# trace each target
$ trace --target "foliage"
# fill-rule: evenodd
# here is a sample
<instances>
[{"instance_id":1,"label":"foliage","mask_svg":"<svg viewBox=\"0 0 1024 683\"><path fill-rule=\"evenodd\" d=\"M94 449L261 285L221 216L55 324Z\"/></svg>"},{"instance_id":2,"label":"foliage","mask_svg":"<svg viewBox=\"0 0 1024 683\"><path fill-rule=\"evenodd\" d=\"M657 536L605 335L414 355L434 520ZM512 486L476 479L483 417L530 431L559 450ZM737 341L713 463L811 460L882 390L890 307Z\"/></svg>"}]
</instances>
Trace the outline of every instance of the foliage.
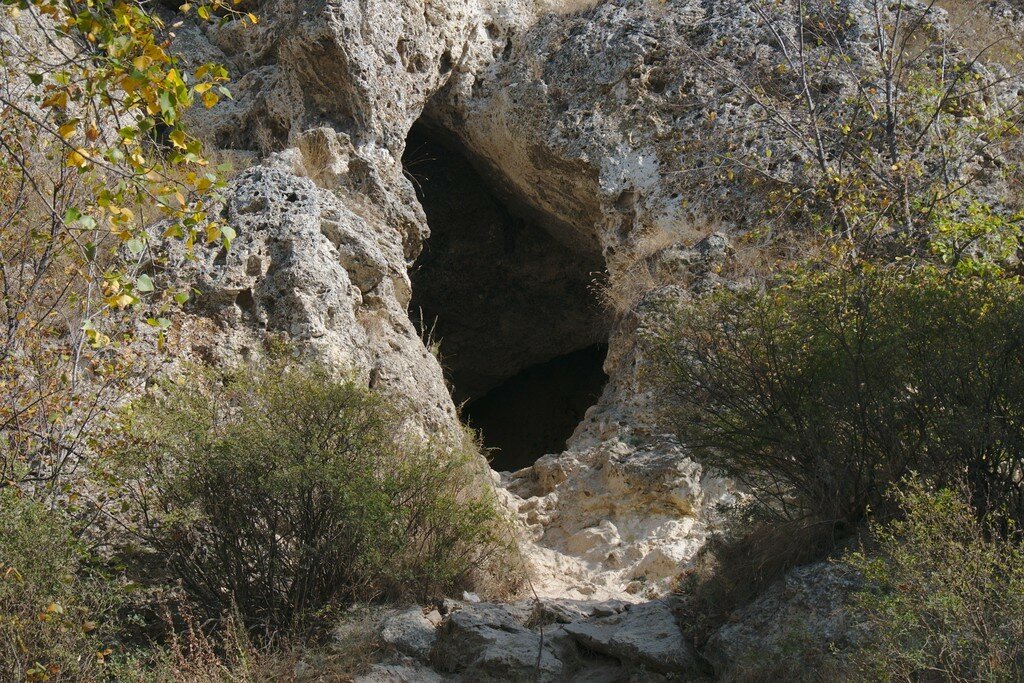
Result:
<instances>
[{"instance_id":1,"label":"foliage","mask_svg":"<svg viewBox=\"0 0 1024 683\"><path fill-rule=\"evenodd\" d=\"M936 478L940 483L963 477L981 516L994 509L1005 510L1012 519L1024 520L1024 489L1019 478L1024 458L1024 300L1018 280L968 276L926 267L856 265L798 271L786 282L771 288L721 292L668 314L665 328L652 335L653 367L649 375L664 399L663 421L704 465L724 471L751 488L759 514L770 520L823 520L848 530L862 519L868 506L881 507L886 489L913 468Z\"/></svg>"},{"instance_id":2,"label":"foliage","mask_svg":"<svg viewBox=\"0 0 1024 683\"><path fill-rule=\"evenodd\" d=\"M910 479L894 495L902 516L887 524L872 524L873 548L848 555L844 562L862 574L868 586L854 595L851 606L855 619L863 619L864 642L850 662L858 666L860 674L873 680L896 681L942 680L947 681L1018 681L1024 678L1024 547L1019 536L1009 540L993 533L979 522L968 498L955 489L935 489Z\"/></svg>"},{"instance_id":3,"label":"foliage","mask_svg":"<svg viewBox=\"0 0 1024 683\"><path fill-rule=\"evenodd\" d=\"M81 681L100 677L111 650L114 617L119 600L112 582L88 571L85 553L76 539L68 522L59 511L53 511L23 495L13 487L0 488L0 679L7 681Z\"/></svg>"},{"instance_id":4,"label":"foliage","mask_svg":"<svg viewBox=\"0 0 1024 683\"><path fill-rule=\"evenodd\" d=\"M806 240L807 228L843 237L867 253L894 248L920 255L931 252L952 264L972 261L982 252L1001 257L1021 244L1021 213L996 196L1011 198L1020 191L1021 173L1021 41L1012 26L1001 26L994 18L980 34L975 24L993 13L984 2L956 2L955 20L935 3L867 1L853 4L834 0L754 0L746 6L760 36L741 56L721 60L718 46L695 50L694 56L724 88L740 92L753 107L756 121L718 122L719 133L706 165L722 179L760 190L766 202L765 236L783 236L797 226L796 240ZM994 197L981 212L976 204L982 191ZM979 234L971 225L987 213L987 229Z\"/></svg>"},{"instance_id":5,"label":"foliage","mask_svg":"<svg viewBox=\"0 0 1024 683\"><path fill-rule=\"evenodd\" d=\"M432 598L467 584L476 568L499 554L498 514L487 491L480 491L477 451L471 441L450 446L434 439L424 443L406 432L407 411L352 380L338 381L324 368L287 367L279 361L260 368L246 368L219 378L209 371L180 384L166 386L164 396L137 403L125 422L135 474L129 493L143 522L139 531L159 551L191 596L214 616L236 607L245 622L287 629L300 624L315 612L339 603L382 597Z\"/></svg>"},{"instance_id":6,"label":"foliage","mask_svg":"<svg viewBox=\"0 0 1024 683\"><path fill-rule=\"evenodd\" d=\"M133 358L126 345L136 337L140 319L161 344L170 322L165 313L189 294L170 290L161 270L161 250L151 238L150 227L160 220L164 238L190 246L198 241L230 243L231 229L221 226L207 210L223 183L224 167L212 168L201 147L185 130L184 113L196 98L209 108L226 95L227 70L216 64L201 64L190 75L168 50L169 30L146 3L130 1L2 0L0 26L0 260L0 432L9 445L0 461L0 479L31 483L52 497L63 493L64 480L89 447L87 424L120 399ZM216 0L194 8L201 17L251 21L256 19Z\"/></svg>"}]
</instances>

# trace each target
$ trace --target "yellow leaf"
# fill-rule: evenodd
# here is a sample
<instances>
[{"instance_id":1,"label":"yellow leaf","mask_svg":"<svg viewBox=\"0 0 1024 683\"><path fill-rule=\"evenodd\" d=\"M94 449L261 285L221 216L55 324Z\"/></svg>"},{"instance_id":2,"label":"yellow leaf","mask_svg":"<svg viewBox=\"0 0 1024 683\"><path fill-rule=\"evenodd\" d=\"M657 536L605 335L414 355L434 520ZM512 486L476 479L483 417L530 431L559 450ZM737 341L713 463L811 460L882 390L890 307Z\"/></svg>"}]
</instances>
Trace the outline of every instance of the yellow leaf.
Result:
<instances>
[{"instance_id":1,"label":"yellow leaf","mask_svg":"<svg viewBox=\"0 0 1024 683\"><path fill-rule=\"evenodd\" d=\"M68 100L68 95L66 91L62 90L50 95L44 99L41 106L46 107L52 107L63 108L67 106Z\"/></svg>"},{"instance_id":2,"label":"yellow leaf","mask_svg":"<svg viewBox=\"0 0 1024 683\"><path fill-rule=\"evenodd\" d=\"M67 140L73 135L77 127L78 123L78 119L72 119L72 120L59 127L58 132L62 139Z\"/></svg>"},{"instance_id":3,"label":"yellow leaf","mask_svg":"<svg viewBox=\"0 0 1024 683\"><path fill-rule=\"evenodd\" d=\"M209 82L205 82L196 85L194 89L195 92L200 94L204 93L212 88L213 84Z\"/></svg>"},{"instance_id":4,"label":"yellow leaf","mask_svg":"<svg viewBox=\"0 0 1024 683\"><path fill-rule=\"evenodd\" d=\"M141 78L129 75L122 79L121 84L122 88L129 94L139 90L146 82Z\"/></svg>"},{"instance_id":5,"label":"yellow leaf","mask_svg":"<svg viewBox=\"0 0 1024 683\"><path fill-rule=\"evenodd\" d=\"M184 131L180 129L178 129L171 132L169 136L172 143L176 148L183 149L186 147L186 137Z\"/></svg>"},{"instance_id":6,"label":"yellow leaf","mask_svg":"<svg viewBox=\"0 0 1024 683\"><path fill-rule=\"evenodd\" d=\"M91 164L82 150L77 149L68 156L67 162L67 166L70 167L83 169L88 167Z\"/></svg>"},{"instance_id":7,"label":"yellow leaf","mask_svg":"<svg viewBox=\"0 0 1024 683\"><path fill-rule=\"evenodd\" d=\"M126 308L134 302L134 298L127 294L121 294L110 297L106 300L109 305L120 310Z\"/></svg>"},{"instance_id":8,"label":"yellow leaf","mask_svg":"<svg viewBox=\"0 0 1024 683\"><path fill-rule=\"evenodd\" d=\"M213 91L209 91L202 94L202 100L204 105L207 109L211 108L219 102L219 98Z\"/></svg>"}]
</instances>

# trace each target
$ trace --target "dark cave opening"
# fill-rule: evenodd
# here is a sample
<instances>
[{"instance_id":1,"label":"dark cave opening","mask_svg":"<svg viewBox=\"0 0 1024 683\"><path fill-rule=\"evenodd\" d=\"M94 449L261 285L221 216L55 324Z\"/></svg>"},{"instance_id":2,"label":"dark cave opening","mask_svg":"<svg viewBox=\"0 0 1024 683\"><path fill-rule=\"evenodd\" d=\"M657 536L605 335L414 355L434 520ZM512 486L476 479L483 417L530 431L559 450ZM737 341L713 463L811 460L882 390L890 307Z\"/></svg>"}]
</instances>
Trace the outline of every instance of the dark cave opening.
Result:
<instances>
[{"instance_id":1,"label":"dark cave opening","mask_svg":"<svg viewBox=\"0 0 1024 683\"><path fill-rule=\"evenodd\" d=\"M409 313L426 341L437 348L451 391L466 423L481 432L485 448L492 449L492 466L499 471L526 467L543 454L562 451L587 408L595 403L606 380L602 367L607 348L609 317L594 296L593 282L604 266L597 251L559 241L524 207L518 206L498 181L477 170L459 145L421 121L410 131L403 163L425 211L431 234L410 273L414 290Z\"/></svg>"}]
</instances>

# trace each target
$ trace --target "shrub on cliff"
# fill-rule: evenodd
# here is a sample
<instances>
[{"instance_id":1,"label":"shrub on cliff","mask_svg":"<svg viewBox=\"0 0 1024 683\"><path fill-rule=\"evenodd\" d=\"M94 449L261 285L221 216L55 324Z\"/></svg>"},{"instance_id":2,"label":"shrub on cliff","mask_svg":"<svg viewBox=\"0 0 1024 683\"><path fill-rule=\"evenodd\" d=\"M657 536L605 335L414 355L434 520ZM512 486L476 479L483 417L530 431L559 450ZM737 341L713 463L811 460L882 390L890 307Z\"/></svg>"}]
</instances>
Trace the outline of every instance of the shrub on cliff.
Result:
<instances>
[{"instance_id":1,"label":"shrub on cliff","mask_svg":"<svg viewBox=\"0 0 1024 683\"><path fill-rule=\"evenodd\" d=\"M818 520L848 529L861 521L867 508L883 506L885 491L913 468L943 483L963 478L972 495L971 503L982 517L991 509L1006 509L1011 519L1024 520L1024 486L1020 479L1024 454L1024 290L1016 279L966 276L928 267L876 266L861 264L798 274L779 287L720 292L668 315L669 322L654 337L654 381L665 401L664 422L701 463L730 475L751 488L758 517L769 521Z\"/></svg>"},{"instance_id":2,"label":"shrub on cliff","mask_svg":"<svg viewBox=\"0 0 1024 683\"><path fill-rule=\"evenodd\" d=\"M165 386L162 397L137 403L125 423L132 436L129 495L142 522L138 531L154 546L194 600L213 615L236 609L246 622L290 629L331 604L384 597L431 598L467 586L475 570L501 553L499 514L479 475L477 453L470 440L452 446L408 435L404 425L409 414L382 395L351 380L337 380L324 368L290 367L278 363L219 376L204 372L183 383Z\"/></svg>"}]
</instances>

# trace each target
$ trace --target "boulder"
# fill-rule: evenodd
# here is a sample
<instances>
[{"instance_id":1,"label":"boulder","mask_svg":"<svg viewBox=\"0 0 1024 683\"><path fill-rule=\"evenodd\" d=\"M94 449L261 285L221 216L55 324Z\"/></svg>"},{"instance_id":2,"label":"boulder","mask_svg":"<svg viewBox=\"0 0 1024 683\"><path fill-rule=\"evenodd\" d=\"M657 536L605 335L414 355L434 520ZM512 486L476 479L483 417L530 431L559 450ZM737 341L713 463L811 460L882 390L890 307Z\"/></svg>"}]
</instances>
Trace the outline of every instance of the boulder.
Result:
<instances>
[{"instance_id":1,"label":"boulder","mask_svg":"<svg viewBox=\"0 0 1024 683\"><path fill-rule=\"evenodd\" d=\"M431 654L431 663L440 671L459 674L464 680L491 681L541 680L548 681L560 680L566 669L557 645L562 635L549 630L543 634L531 630L520 624L506 606L487 603L467 603L448 617L439 629L438 639Z\"/></svg>"},{"instance_id":2,"label":"boulder","mask_svg":"<svg viewBox=\"0 0 1024 683\"><path fill-rule=\"evenodd\" d=\"M381 636L384 641L406 655L422 659L427 659L437 637L436 628L419 607L415 607L385 617L381 625Z\"/></svg>"},{"instance_id":3,"label":"boulder","mask_svg":"<svg viewBox=\"0 0 1024 683\"><path fill-rule=\"evenodd\" d=\"M693 647L683 635L667 602L659 600L650 602L628 605L619 613L569 624L564 627L566 632L587 649L607 655L625 663L665 674L681 674L698 669L700 661Z\"/></svg>"}]
</instances>

